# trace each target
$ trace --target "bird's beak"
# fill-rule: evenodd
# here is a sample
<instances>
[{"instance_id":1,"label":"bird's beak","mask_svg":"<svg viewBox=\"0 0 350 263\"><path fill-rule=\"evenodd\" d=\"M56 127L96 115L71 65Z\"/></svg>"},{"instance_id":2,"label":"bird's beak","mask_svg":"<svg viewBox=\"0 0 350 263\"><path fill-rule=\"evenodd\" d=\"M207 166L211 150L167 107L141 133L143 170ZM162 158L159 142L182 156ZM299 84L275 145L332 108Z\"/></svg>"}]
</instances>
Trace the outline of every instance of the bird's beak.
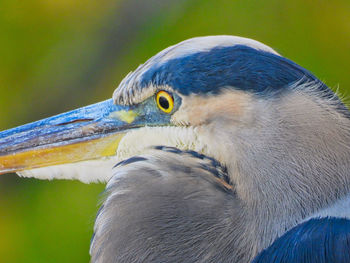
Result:
<instances>
[{"instance_id":1,"label":"bird's beak","mask_svg":"<svg viewBox=\"0 0 350 263\"><path fill-rule=\"evenodd\" d=\"M15 128L6 131L0 132L0 174L66 163L70 163L99 158L107 156L115 155L119 142L125 133L131 129L147 125L141 112L140 107L118 106L111 99L106 101L85 107L32 123Z\"/></svg>"}]
</instances>

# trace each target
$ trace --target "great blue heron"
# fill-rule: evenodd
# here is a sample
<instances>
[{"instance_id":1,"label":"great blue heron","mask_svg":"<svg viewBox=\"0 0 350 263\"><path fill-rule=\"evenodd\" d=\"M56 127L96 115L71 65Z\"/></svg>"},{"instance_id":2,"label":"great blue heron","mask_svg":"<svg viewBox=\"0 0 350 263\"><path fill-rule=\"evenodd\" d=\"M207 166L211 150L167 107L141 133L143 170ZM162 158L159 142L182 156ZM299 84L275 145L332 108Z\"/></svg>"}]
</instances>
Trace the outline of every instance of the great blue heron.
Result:
<instances>
[{"instance_id":1,"label":"great blue heron","mask_svg":"<svg viewBox=\"0 0 350 263\"><path fill-rule=\"evenodd\" d=\"M349 111L329 88L308 71L258 41L232 36L211 36L190 39L163 50L125 77L109 100L0 133L0 168L2 173L15 171L24 177L77 179L84 182L107 181L107 196L97 216L90 252L94 262L249 262L261 252L254 262L350 262L350 126Z\"/></svg>"}]
</instances>

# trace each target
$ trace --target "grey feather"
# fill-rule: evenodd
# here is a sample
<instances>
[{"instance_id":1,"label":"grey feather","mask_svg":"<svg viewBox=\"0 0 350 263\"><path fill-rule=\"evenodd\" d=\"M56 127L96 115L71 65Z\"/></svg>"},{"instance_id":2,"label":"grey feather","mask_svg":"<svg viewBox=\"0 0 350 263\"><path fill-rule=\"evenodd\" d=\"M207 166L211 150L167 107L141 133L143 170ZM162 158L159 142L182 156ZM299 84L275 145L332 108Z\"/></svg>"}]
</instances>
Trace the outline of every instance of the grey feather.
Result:
<instances>
[{"instance_id":1,"label":"grey feather","mask_svg":"<svg viewBox=\"0 0 350 263\"><path fill-rule=\"evenodd\" d=\"M185 152L177 151L167 151L163 149L153 151L135 163L117 166L113 177L107 186L108 196L96 219L95 232L91 247L92 262L228 262L239 262L241 255L238 249L240 242L245 242L236 230L243 224L240 213L241 205L232 188L216 175L223 172L223 167L214 166L210 158L201 158Z\"/></svg>"},{"instance_id":2,"label":"grey feather","mask_svg":"<svg viewBox=\"0 0 350 263\"><path fill-rule=\"evenodd\" d=\"M252 96L250 103L241 109L242 115L229 114L225 111L215 111L215 116L197 131L202 139L207 142L208 152L227 167L227 177L234 188L228 193L223 184L218 184L214 171L218 169L209 159L198 158L190 154L160 150L154 150L147 155L142 155L141 161L118 166L112 179L107 186L109 194L100 213L97 218L95 228L95 237L91 247L92 262L235 262L246 263L286 231L322 210L335 204L339 200L346 197L350 191L350 119L340 112L335 101L326 99L318 94L317 88L305 87L295 87L294 91L283 97L262 99ZM228 109L228 105L222 104L223 109Z\"/></svg>"}]
</instances>

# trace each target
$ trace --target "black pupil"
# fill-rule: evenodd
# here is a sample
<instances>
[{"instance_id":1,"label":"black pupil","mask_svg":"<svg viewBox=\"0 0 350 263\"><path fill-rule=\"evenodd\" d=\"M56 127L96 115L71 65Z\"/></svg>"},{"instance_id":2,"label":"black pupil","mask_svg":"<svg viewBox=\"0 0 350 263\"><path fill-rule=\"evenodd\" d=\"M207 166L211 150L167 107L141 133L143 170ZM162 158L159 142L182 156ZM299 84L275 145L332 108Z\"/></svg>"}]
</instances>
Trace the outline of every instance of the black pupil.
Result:
<instances>
[{"instance_id":1,"label":"black pupil","mask_svg":"<svg viewBox=\"0 0 350 263\"><path fill-rule=\"evenodd\" d=\"M162 108L167 110L169 107L169 103L167 99L165 97L161 96L160 96L159 100L159 104Z\"/></svg>"}]
</instances>

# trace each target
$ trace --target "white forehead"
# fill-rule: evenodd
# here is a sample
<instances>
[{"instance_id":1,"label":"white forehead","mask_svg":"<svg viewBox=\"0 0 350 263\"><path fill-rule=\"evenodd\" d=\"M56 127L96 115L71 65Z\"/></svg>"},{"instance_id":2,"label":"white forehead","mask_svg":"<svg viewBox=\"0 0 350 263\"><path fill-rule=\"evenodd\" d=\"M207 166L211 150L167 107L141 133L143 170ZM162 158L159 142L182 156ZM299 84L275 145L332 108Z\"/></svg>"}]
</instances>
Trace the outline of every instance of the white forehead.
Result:
<instances>
[{"instance_id":1,"label":"white forehead","mask_svg":"<svg viewBox=\"0 0 350 263\"><path fill-rule=\"evenodd\" d=\"M145 73L149 71L152 67L156 66L156 67L166 63L170 60L175 59L182 58L196 53L207 52L214 48L221 47L232 47L238 45L242 45L250 47L254 49L278 55L278 53L268 46L252 39L236 36L221 35L217 36L213 36L197 37L186 40L163 50L138 67L134 72L130 72L122 81L114 92L113 97L116 104L129 104L138 103L142 101L153 94L156 88L151 85L147 89L143 89L138 85L141 83Z\"/></svg>"},{"instance_id":2,"label":"white forehead","mask_svg":"<svg viewBox=\"0 0 350 263\"><path fill-rule=\"evenodd\" d=\"M278 53L268 46L257 41L252 39L237 36L221 35L219 36L213 36L197 37L186 40L175 45L171 46L159 53L159 62L164 62L168 60L185 56L200 52L210 51L212 49L218 47L230 47L238 45L242 45L250 47L259 50L279 55Z\"/></svg>"}]
</instances>

